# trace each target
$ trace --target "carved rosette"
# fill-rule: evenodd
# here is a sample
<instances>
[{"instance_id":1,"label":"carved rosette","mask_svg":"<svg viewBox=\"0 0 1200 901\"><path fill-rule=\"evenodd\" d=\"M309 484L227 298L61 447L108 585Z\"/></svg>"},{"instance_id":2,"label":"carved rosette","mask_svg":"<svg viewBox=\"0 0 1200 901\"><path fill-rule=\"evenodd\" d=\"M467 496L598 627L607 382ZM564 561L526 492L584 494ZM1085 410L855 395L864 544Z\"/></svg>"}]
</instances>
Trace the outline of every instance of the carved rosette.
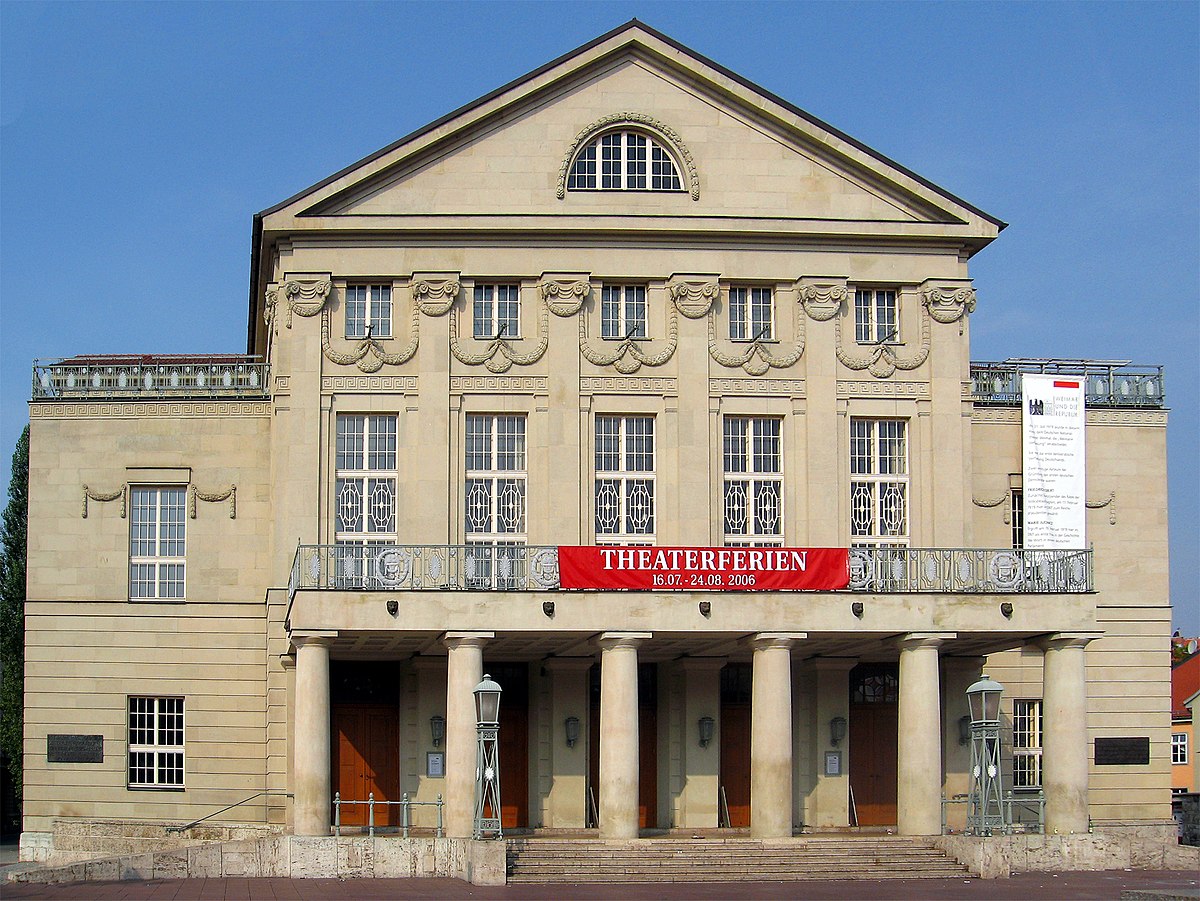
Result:
<instances>
[{"instance_id":1,"label":"carved rosette","mask_svg":"<svg viewBox=\"0 0 1200 901\"><path fill-rule=\"evenodd\" d=\"M236 484L231 484L227 490L212 493L202 492L193 484L189 493L189 518L196 519L197 515L197 500L207 502L218 502L229 501L229 519L236 519Z\"/></svg>"},{"instance_id":2,"label":"carved rosette","mask_svg":"<svg viewBox=\"0 0 1200 901\"><path fill-rule=\"evenodd\" d=\"M649 342L628 338L619 342L606 341L604 347L595 347L589 343L586 328L586 317L579 316L579 343L582 356L595 366L612 366L619 374L628 375L637 372L643 365L652 367L661 366L670 360L678 344L678 312L671 305L668 318L668 336L666 342Z\"/></svg>"},{"instance_id":3,"label":"carved rosette","mask_svg":"<svg viewBox=\"0 0 1200 901\"><path fill-rule=\"evenodd\" d=\"M947 324L955 322L974 311L976 304L976 293L974 288L968 285L927 284L921 288L922 303L934 320L940 323Z\"/></svg>"},{"instance_id":4,"label":"carved rosette","mask_svg":"<svg viewBox=\"0 0 1200 901\"><path fill-rule=\"evenodd\" d=\"M874 377L880 379L890 378L897 370L904 371L915 370L927 360L930 352L930 339L929 316L923 315L921 319L921 345L912 356L901 356L895 347L885 344L875 344L867 356L857 356L844 349L842 337L842 317L836 318L836 358L846 367L855 371L867 371Z\"/></svg>"},{"instance_id":5,"label":"carved rosette","mask_svg":"<svg viewBox=\"0 0 1200 901\"><path fill-rule=\"evenodd\" d=\"M89 500L100 502L109 502L120 499L119 515L122 519L126 518L127 500L127 485L122 485L116 490L109 492L93 491L86 483L82 488L82 501L81 518L88 519L88 504Z\"/></svg>"},{"instance_id":6,"label":"carved rosette","mask_svg":"<svg viewBox=\"0 0 1200 901\"><path fill-rule=\"evenodd\" d=\"M432 278L414 280L411 287L412 297L417 308L427 316L442 316L450 310L460 291L460 284L456 279L448 278L443 279Z\"/></svg>"},{"instance_id":7,"label":"carved rosette","mask_svg":"<svg viewBox=\"0 0 1200 901\"><path fill-rule=\"evenodd\" d=\"M557 199L564 199L571 164L582 147L596 138L601 132L626 124L635 125L652 134L662 143L674 151L683 164L692 201L698 201L700 196L698 172L692 155L677 132L654 117L639 112L620 112L605 116L582 129L576 136L562 161L556 192Z\"/></svg>"},{"instance_id":8,"label":"carved rosette","mask_svg":"<svg viewBox=\"0 0 1200 901\"><path fill-rule=\"evenodd\" d=\"M449 330L450 350L454 357L461 362L468 365L484 365L490 372L498 374L508 371L513 365L526 366L534 364L542 358L548 347L548 308L543 306L539 320L539 338L533 348L524 353L514 350L513 339L499 337L490 339L485 350L479 353L472 353L466 350L459 341L457 316L451 316Z\"/></svg>"},{"instance_id":9,"label":"carved rosette","mask_svg":"<svg viewBox=\"0 0 1200 901\"><path fill-rule=\"evenodd\" d=\"M690 319L699 319L708 314L719 293L718 279L714 276L675 276L667 287L669 295L680 313Z\"/></svg>"},{"instance_id":10,"label":"carved rosette","mask_svg":"<svg viewBox=\"0 0 1200 901\"><path fill-rule=\"evenodd\" d=\"M314 317L323 310L332 288L332 283L329 279L301 280L287 280L280 285L271 288L267 291L264 318L269 325L275 322L279 304L284 302L287 306L286 328L292 328L292 313L304 317Z\"/></svg>"},{"instance_id":11,"label":"carved rosette","mask_svg":"<svg viewBox=\"0 0 1200 901\"><path fill-rule=\"evenodd\" d=\"M821 322L830 320L838 314L849 295L849 290L845 284L825 283L801 284L798 290L800 304L810 319Z\"/></svg>"},{"instance_id":12,"label":"carved rosette","mask_svg":"<svg viewBox=\"0 0 1200 901\"><path fill-rule=\"evenodd\" d=\"M591 291L591 285L587 278L555 277L544 277L537 287L548 309L558 317L567 317L577 314Z\"/></svg>"}]
</instances>

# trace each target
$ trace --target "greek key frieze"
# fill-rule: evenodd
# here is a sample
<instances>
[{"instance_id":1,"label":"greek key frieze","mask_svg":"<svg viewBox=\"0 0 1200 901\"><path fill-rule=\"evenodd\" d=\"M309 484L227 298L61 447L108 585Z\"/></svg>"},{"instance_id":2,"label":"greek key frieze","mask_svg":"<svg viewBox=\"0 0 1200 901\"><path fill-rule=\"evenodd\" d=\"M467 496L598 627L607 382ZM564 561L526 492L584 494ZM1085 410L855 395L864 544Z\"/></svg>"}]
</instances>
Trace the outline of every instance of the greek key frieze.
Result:
<instances>
[{"instance_id":1,"label":"greek key frieze","mask_svg":"<svg viewBox=\"0 0 1200 901\"><path fill-rule=\"evenodd\" d=\"M678 394L677 379L672 377L657 378L617 377L581 377L580 382L580 392L585 394L602 393L633 394L645 393L671 395Z\"/></svg>"},{"instance_id":2,"label":"greek key frieze","mask_svg":"<svg viewBox=\"0 0 1200 901\"><path fill-rule=\"evenodd\" d=\"M541 376L450 376L450 392L455 393L475 392L488 393L521 392L535 393L548 391L548 378Z\"/></svg>"},{"instance_id":3,"label":"greek key frieze","mask_svg":"<svg viewBox=\"0 0 1200 901\"><path fill-rule=\"evenodd\" d=\"M804 397L806 391L804 379L756 379L731 378L727 379L709 379L709 394L714 397L729 394L752 395L777 395L797 397Z\"/></svg>"},{"instance_id":4,"label":"greek key frieze","mask_svg":"<svg viewBox=\"0 0 1200 901\"><path fill-rule=\"evenodd\" d=\"M928 398L930 394L929 384L925 382L911 381L870 382L849 380L838 380L836 389L837 395L840 399L857 398Z\"/></svg>"},{"instance_id":5,"label":"greek key frieze","mask_svg":"<svg viewBox=\"0 0 1200 901\"><path fill-rule=\"evenodd\" d=\"M265 401L249 402L205 403L113 403L31 404L30 417L36 419L190 417L223 416L269 416L272 411L272 403Z\"/></svg>"},{"instance_id":6,"label":"greek key frieze","mask_svg":"<svg viewBox=\"0 0 1200 901\"><path fill-rule=\"evenodd\" d=\"M323 376L322 381L322 392L406 393L416 393L419 379L415 376Z\"/></svg>"}]
</instances>

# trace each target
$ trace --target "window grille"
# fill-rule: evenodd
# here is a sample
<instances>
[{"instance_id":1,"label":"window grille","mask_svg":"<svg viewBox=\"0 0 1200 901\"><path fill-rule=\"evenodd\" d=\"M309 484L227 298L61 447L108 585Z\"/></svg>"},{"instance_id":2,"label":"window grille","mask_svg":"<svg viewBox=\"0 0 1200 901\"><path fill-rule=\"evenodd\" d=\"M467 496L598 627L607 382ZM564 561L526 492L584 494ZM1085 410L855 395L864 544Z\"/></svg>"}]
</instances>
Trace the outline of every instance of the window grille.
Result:
<instances>
[{"instance_id":1,"label":"window grille","mask_svg":"<svg viewBox=\"0 0 1200 901\"><path fill-rule=\"evenodd\" d=\"M488 339L496 337L515 338L520 335L520 312L519 286L515 284L485 284L474 286L473 311L473 337L479 339Z\"/></svg>"},{"instance_id":2,"label":"window grille","mask_svg":"<svg viewBox=\"0 0 1200 901\"><path fill-rule=\"evenodd\" d=\"M185 595L186 516L186 487L133 487L131 491L130 526L130 564L129 595L131 599L183 600Z\"/></svg>"},{"instance_id":3,"label":"window grille","mask_svg":"<svg viewBox=\"0 0 1200 901\"><path fill-rule=\"evenodd\" d=\"M851 542L856 545L907 545L909 538L908 507L908 453L905 420L852 418L850 438L851 482L850 486Z\"/></svg>"},{"instance_id":4,"label":"window grille","mask_svg":"<svg viewBox=\"0 0 1200 901\"><path fill-rule=\"evenodd\" d=\"M129 696L128 702L128 787L155 788L182 788L184 784L184 697L159 697Z\"/></svg>"},{"instance_id":5,"label":"window grille","mask_svg":"<svg viewBox=\"0 0 1200 901\"><path fill-rule=\"evenodd\" d=\"M390 285L376 284L348 284L345 290L346 338L360 338L369 337L382 338L391 336L392 302L392 289Z\"/></svg>"},{"instance_id":6,"label":"window grille","mask_svg":"<svg viewBox=\"0 0 1200 901\"><path fill-rule=\"evenodd\" d=\"M567 184L568 190L611 190L673 192L682 190L682 184L675 161L668 151L654 140L639 132L631 131L616 131L602 135L582 149L577 156L569 174Z\"/></svg>"},{"instance_id":7,"label":"window grille","mask_svg":"<svg viewBox=\"0 0 1200 901\"><path fill-rule=\"evenodd\" d=\"M727 416L724 420L723 454L725 475L724 484L724 543L728 546L770 546L782 544L783 504L782 460L780 435L781 421L775 418Z\"/></svg>"},{"instance_id":8,"label":"window grille","mask_svg":"<svg viewBox=\"0 0 1200 901\"><path fill-rule=\"evenodd\" d=\"M646 287L637 285L607 286L602 287L601 312L601 337L607 339L619 340L628 337L644 338L647 334L646 324L647 312Z\"/></svg>"},{"instance_id":9,"label":"window grille","mask_svg":"<svg viewBox=\"0 0 1200 901\"><path fill-rule=\"evenodd\" d=\"M773 300L771 288L760 288L732 287L729 291L730 340L743 341L760 339L773 340Z\"/></svg>"},{"instance_id":10,"label":"window grille","mask_svg":"<svg viewBox=\"0 0 1200 901\"><path fill-rule=\"evenodd\" d=\"M526 418L522 415L468 415L466 419L466 451L465 530L469 547L467 553L467 577L473 588L516 587L523 582L523 548L527 539L526 508L527 465L526 460Z\"/></svg>"},{"instance_id":11,"label":"window grille","mask_svg":"<svg viewBox=\"0 0 1200 901\"><path fill-rule=\"evenodd\" d=\"M597 544L653 544L655 539L655 471L654 418L649 416L622 416L600 415L596 417L595 479L595 521Z\"/></svg>"},{"instance_id":12,"label":"window grille","mask_svg":"<svg viewBox=\"0 0 1200 901\"><path fill-rule=\"evenodd\" d=\"M1042 701L1013 699L1013 789L1029 789L1040 788L1042 784L1042 744L1043 740Z\"/></svg>"},{"instance_id":13,"label":"window grille","mask_svg":"<svg viewBox=\"0 0 1200 901\"><path fill-rule=\"evenodd\" d=\"M855 294L855 333L857 343L899 343L896 290L879 289L858 289Z\"/></svg>"}]
</instances>

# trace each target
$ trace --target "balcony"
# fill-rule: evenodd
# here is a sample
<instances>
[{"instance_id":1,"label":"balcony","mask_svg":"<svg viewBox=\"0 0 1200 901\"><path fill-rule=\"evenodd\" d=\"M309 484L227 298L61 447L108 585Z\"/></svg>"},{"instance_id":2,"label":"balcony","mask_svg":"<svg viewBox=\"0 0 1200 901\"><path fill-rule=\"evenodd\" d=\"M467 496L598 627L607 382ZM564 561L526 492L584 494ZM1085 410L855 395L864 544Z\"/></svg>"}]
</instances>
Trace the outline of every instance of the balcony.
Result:
<instances>
[{"instance_id":1,"label":"balcony","mask_svg":"<svg viewBox=\"0 0 1200 901\"><path fill-rule=\"evenodd\" d=\"M1021 378L1022 373L1041 373L1079 377L1085 380L1085 406L1099 408L1130 408L1161 409L1165 407L1165 391L1163 366L1133 365L1128 361L1052 360L1015 358L1000 362L971 362L970 367L971 390L975 404L983 406L1020 406L1022 397Z\"/></svg>"},{"instance_id":2,"label":"balcony","mask_svg":"<svg viewBox=\"0 0 1200 901\"><path fill-rule=\"evenodd\" d=\"M269 365L259 357L242 355L90 355L50 361L34 360L31 399L38 401L135 399L153 400L163 399L268 398Z\"/></svg>"},{"instance_id":3,"label":"balcony","mask_svg":"<svg viewBox=\"0 0 1200 901\"><path fill-rule=\"evenodd\" d=\"M299 545L289 583L289 598L299 590L352 591L560 591L557 546L428 545ZM959 548L851 547L849 593L1051 594L1093 592L1092 550L963 549Z\"/></svg>"}]
</instances>

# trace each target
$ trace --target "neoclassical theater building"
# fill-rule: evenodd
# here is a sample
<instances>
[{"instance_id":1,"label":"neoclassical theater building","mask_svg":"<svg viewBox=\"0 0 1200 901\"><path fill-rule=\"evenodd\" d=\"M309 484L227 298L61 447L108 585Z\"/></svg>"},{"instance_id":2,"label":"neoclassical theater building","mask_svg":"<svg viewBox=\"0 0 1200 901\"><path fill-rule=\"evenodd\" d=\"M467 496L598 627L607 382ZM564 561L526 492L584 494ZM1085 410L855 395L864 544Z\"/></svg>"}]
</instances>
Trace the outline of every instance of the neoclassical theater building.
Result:
<instances>
[{"instance_id":1,"label":"neoclassical theater building","mask_svg":"<svg viewBox=\"0 0 1200 901\"><path fill-rule=\"evenodd\" d=\"M472 691L486 672L503 687L499 736L504 830L594 829L609 839L666 829L744 829L764 839L858 825L929 836L962 821L970 758L965 689L985 673L1002 683L1003 785L1049 833L1158 827L1169 821L1170 765L1165 410L1162 368L1090 360L971 360L970 325L1006 303L1036 303L1053 317L1054 289L1032 298L997 298L972 283L968 264L998 236L1005 223L636 20L455 111L254 217L246 354L90 356L36 363L32 380L24 834L27 857L47 852L73 823L183 824L237 804L211 820L315 836L374 822L472 833L477 728ZM1022 436L1024 379L1047 372L1083 387L1086 407L1086 538L1073 547L1027 547Z\"/></svg>"}]
</instances>

